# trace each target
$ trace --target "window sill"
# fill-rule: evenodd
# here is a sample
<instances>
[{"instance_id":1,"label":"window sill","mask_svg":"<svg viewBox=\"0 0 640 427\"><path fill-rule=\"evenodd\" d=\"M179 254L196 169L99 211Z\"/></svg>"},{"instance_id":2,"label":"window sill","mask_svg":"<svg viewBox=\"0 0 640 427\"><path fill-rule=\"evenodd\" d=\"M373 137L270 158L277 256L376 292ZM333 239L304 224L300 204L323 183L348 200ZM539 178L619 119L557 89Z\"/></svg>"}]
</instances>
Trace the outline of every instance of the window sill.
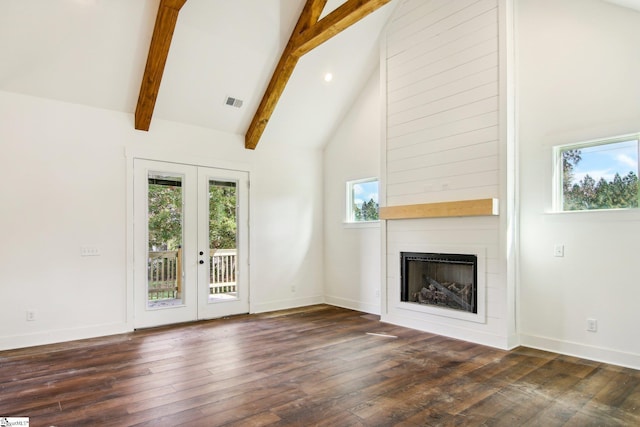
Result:
<instances>
[{"instance_id":1,"label":"window sill","mask_svg":"<svg viewBox=\"0 0 640 427\"><path fill-rule=\"evenodd\" d=\"M343 222L343 227L346 228L357 228L355 229L364 228L379 228L380 226L380 221L362 221L358 222Z\"/></svg>"},{"instance_id":2,"label":"window sill","mask_svg":"<svg viewBox=\"0 0 640 427\"><path fill-rule=\"evenodd\" d=\"M567 220L568 221L579 221L583 220L588 221L608 221L613 220L617 221L624 220L629 220L636 221L640 219L640 208L625 208L621 209L604 209L565 211L548 211L543 213L544 217L551 219L557 219L561 221Z\"/></svg>"}]
</instances>

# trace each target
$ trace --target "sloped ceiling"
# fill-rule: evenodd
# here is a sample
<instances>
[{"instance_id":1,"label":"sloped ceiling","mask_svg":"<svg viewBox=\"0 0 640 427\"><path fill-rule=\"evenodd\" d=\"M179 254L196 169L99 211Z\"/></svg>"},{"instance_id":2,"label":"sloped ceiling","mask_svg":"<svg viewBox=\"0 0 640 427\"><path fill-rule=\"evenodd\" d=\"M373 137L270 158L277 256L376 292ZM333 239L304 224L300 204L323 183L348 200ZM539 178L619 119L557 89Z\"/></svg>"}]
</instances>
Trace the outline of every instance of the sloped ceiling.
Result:
<instances>
[{"instance_id":1,"label":"sloped ceiling","mask_svg":"<svg viewBox=\"0 0 640 427\"><path fill-rule=\"evenodd\" d=\"M0 90L9 91L129 113L134 112L159 0L0 0ZM255 112L281 53L306 0L187 0L179 15L153 118L176 121L243 135ZM259 144L276 143L310 147L322 147L377 65L379 36L396 3L392 2L301 58ZM241 99L245 102L240 110L224 104L227 96ZM341 5L346 0L328 0L323 16ZM334 79L329 85L322 79L326 72L334 73Z\"/></svg>"},{"instance_id":2,"label":"sloped ceiling","mask_svg":"<svg viewBox=\"0 0 640 427\"><path fill-rule=\"evenodd\" d=\"M640 11L640 0L603 0L610 3L615 4L619 6L625 7L639 11Z\"/></svg>"}]
</instances>

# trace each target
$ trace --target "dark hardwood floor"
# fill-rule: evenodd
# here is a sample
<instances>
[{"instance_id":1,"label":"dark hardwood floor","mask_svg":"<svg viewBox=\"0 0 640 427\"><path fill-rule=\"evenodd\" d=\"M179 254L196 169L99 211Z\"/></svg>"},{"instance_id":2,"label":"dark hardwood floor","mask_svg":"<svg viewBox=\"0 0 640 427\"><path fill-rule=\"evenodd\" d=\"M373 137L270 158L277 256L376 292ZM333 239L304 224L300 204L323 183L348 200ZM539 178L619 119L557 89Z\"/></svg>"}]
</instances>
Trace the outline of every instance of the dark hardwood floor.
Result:
<instances>
[{"instance_id":1,"label":"dark hardwood floor","mask_svg":"<svg viewBox=\"0 0 640 427\"><path fill-rule=\"evenodd\" d=\"M287 311L237 317L141 331L117 336L24 349L0 352L0 416L30 416L30 426L342 426L447 426L451 425L532 426L640 426L640 371L524 348L508 352L378 322L376 316L324 305Z\"/></svg>"}]
</instances>

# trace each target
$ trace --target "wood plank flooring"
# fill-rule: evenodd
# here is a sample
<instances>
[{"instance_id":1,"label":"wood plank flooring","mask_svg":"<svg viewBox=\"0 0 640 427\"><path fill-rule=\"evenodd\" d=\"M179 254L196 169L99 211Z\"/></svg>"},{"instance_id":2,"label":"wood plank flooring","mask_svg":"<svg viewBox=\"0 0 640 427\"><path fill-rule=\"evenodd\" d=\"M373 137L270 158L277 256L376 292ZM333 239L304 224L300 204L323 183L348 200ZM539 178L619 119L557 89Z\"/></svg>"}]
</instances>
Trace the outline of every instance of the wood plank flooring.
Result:
<instances>
[{"instance_id":1,"label":"wood plank flooring","mask_svg":"<svg viewBox=\"0 0 640 427\"><path fill-rule=\"evenodd\" d=\"M524 348L509 352L381 323L373 315L322 305L286 311L237 317L141 331L122 335L32 348L0 352L0 416L30 416L30 426L428 426L640 426L640 371Z\"/></svg>"}]
</instances>

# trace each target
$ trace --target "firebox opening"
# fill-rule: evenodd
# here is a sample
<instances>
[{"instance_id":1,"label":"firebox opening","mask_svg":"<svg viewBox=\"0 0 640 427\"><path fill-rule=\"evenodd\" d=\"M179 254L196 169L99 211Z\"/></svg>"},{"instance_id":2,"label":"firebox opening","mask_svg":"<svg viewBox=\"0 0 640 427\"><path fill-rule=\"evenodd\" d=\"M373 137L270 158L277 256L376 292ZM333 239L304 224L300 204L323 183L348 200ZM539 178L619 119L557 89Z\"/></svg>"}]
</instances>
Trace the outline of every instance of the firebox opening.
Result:
<instances>
[{"instance_id":1,"label":"firebox opening","mask_svg":"<svg viewBox=\"0 0 640 427\"><path fill-rule=\"evenodd\" d=\"M473 313L477 313L477 256L465 254L422 253L414 252L401 252L401 301Z\"/></svg>"}]
</instances>

